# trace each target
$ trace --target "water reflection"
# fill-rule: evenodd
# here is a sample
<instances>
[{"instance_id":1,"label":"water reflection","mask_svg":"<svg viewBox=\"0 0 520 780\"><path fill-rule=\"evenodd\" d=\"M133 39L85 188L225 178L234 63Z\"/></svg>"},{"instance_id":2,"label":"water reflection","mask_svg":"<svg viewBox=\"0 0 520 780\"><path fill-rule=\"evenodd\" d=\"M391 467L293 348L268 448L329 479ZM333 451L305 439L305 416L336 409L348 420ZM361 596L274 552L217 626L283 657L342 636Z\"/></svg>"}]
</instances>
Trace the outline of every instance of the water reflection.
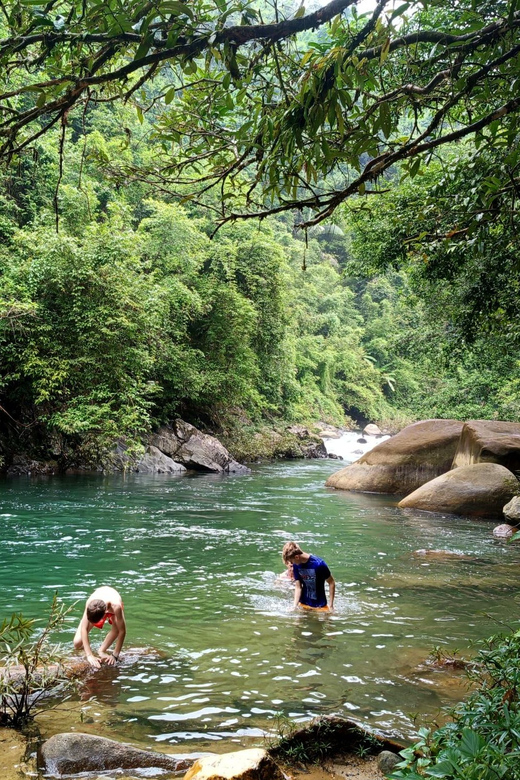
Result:
<instances>
[{"instance_id":1,"label":"water reflection","mask_svg":"<svg viewBox=\"0 0 520 780\"><path fill-rule=\"evenodd\" d=\"M432 646L469 648L473 641L496 632L499 621L509 622L512 588L520 562L520 547L495 542L489 522L398 510L393 497L343 493L323 488L327 476L342 465L332 460L257 466L249 476L237 479L125 477L81 477L10 481L3 484L3 513L0 535L3 553L0 574L0 618L20 609L28 617L42 618L56 589L64 603L79 602L61 638L70 643L86 596L99 584L115 585L124 597L128 631L122 664L89 675L77 706L98 702L107 737L147 742L151 740L208 747L209 743L247 742L272 727L279 711L299 720L335 711L408 736L414 730L413 710L435 718L441 705L461 696L459 682L447 684L450 676L423 668ZM292 613L292 590L275 579L282 568L280 550L290 537L328 561L338 586L334 613ZM416 551L444 550L440 556ZM103 632L96 632L94 642L100 643Z\"/></svg>"}]
</instances>

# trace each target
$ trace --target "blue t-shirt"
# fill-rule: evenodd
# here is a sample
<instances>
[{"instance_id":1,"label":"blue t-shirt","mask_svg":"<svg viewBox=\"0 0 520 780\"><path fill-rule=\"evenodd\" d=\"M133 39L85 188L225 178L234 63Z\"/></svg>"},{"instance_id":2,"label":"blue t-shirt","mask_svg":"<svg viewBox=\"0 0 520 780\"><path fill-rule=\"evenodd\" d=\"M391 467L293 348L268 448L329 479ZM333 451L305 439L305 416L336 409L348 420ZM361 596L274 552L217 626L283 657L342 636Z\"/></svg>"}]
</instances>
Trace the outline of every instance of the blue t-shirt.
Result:
<instances>
[{"instance_id":1,"label":"blue t-shirt","mask_svg":"<svg viewBox=\"0 0 520 780\"><path fill-rule=\"evenodd\" d=\"M331 575L330 571L325 561L318 557L311 555L308 561L304 564L293 564L293 568L294 578L302 583L302 590L300 598L300 603L314 608L327 606L327 601L325 591L325 582Z\"/></svg>"}]
</instances>

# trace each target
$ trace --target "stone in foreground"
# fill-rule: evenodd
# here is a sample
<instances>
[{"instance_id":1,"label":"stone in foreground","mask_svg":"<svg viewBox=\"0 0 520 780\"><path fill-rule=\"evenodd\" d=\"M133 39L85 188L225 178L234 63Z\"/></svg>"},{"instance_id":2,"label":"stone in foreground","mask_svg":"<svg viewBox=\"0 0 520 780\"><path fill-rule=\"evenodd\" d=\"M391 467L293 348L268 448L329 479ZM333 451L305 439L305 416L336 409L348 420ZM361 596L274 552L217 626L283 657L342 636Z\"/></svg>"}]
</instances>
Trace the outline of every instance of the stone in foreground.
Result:
<instances>
[{"instance_id":1,"label":"stone in foreground","mask_svg":"<svg viewBox=\"0 0 520 780\"><path fill-rule=\"evenodd\" d=\"M414 490L450 469L457 447L463 423L455 420L426 420L408 426L394 436L378 445L355 462L329 477L326 483L328 487L353 491L398 494L406 494Z\"/></svg>"},{"instance_id":2,"label":"stone in foreground","mask_svg":"<svg viewBox=\"0 0 520 780\"><path fill-rule=\"evenodd\" d=\"M390 751L384 750L378 756L378 766L381 772L385 775L390 775L398 764L403 761L403 758L395 753Z\"/></svg>"},{"instance_id":3,"label":"stone in foreground","mask_svg":"<svg viewBox=\"0 0 520 780\"><path fill-rule=\"evenodd\" d=\"M112 770L138 769L151 767L173 771L181 771L190 767L193 761L151 751L141 750L125 744L93 735L80 733L61 733L53 736L43 744L40 750L40 766L46 774L54 777L87 772L102 772Z\"/></svg>"},{"instance_id":4,"label":"stone in foreground","mask_svg":"<svg viewBox=\"0 0 520 780\"><path fill-rule=\"evenodd\" d=\"M504 503L517 493L520 486L514 474L501 465L493 463L478 463L478 464L456 468L432 480L401 500L397 506L404 508L413 508L427 511L485 517L501 517Z\"/></svg>"},{"instance_id":5,"label":"stone in foreground","mask_svg":"<svg viewBox=\"0 0 520 780\"><path fill-rule=\"evenodd\" d=\"M284 775L278 766L265 750L258 748L253 748L225 754L205 757L197 760L185 775L184 780L284 780Z\"/></svg>"}]
</instances>

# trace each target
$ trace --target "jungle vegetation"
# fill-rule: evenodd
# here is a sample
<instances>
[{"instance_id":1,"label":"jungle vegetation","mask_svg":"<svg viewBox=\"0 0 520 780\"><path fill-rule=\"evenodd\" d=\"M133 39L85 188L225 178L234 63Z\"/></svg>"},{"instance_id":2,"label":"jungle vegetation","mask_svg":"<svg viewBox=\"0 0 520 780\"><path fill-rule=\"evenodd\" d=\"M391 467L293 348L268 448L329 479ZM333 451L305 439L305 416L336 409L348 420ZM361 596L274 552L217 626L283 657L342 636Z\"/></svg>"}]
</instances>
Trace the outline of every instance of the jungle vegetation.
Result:
<instances>
[{"instance_id":1,"label":"jungle vegetation","mask_svg":"<svg viewBox=\"0 0 520 780\"><path fill-rule=\"evenodd\" d=\"M402 3L381 0L363 14L353 0L335 0L323 5L261 0L132 0L3 0L0 7L0 423L3 442L15 440L41 458L58 451L65 464L79 452L95 461L119 436L136 443L152 427L177 415L216 429L231 418L250 421L378 422L394 426L425 417L520 419L518 200L519 196L520 12L517 0L414 0Z\"/></svg>"}]
</instances>

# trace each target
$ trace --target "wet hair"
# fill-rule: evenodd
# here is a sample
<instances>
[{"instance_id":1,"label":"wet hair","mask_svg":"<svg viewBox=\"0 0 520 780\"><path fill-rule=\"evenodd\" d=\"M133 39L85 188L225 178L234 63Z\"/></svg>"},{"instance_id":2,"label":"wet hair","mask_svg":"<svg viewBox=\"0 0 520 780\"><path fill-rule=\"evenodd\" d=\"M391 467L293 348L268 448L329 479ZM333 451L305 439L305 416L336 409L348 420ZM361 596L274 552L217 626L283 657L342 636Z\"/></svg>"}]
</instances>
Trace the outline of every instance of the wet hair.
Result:
<instances>
[{"instance_id":1,"label":"wet hair","mask_svg":"<svg viewBox=\"0 0 520 780\"><path fill-rule=\"evenodd\" d=\"M107 610L107 604L102 600L98 599L94 599L88 603L86 611L87 616L88 620L92 623L96 623L100 621L104 616Z\"/></svg>"},{"instance_id":2,"label":"wet hair","mask_svg":"<svg viewBox=\"0 0 520 780\"><path fill-rule=\"evenodd\" d=\"M292 558L297 555L301 555L303 552L298 543L292 541L286 543L283 548L282 553L282 559L286 565L291 562Z\"/></svg>"}]
</instances>

